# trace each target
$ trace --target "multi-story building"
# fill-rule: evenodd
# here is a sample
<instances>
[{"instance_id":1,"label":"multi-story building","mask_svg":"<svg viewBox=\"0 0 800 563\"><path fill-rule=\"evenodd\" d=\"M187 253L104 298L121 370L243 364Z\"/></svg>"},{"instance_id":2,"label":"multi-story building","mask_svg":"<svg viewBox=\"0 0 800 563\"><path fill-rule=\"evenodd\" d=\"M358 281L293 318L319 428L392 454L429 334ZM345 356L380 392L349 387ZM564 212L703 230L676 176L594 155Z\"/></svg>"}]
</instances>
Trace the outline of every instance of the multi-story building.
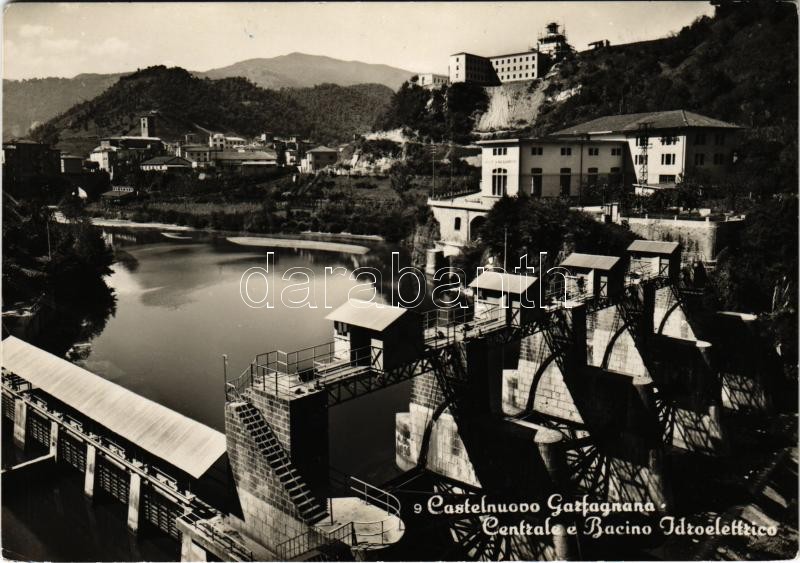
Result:
<instances>
[{"instance_id":1,"label":"multi-story building","mask_svg":"<svg viewBox=\"0 0 800 563\"><path fill-rule=\"evenodd\" d=\"M449 69L449 82L472 82L485 85L493 85L517 81L532 80L538 78L542 64L540 53L534 50L488 57L484 57L467 53L458 53L450 56Z\"/></svg>"},{"instance_id":2,"label":"multi-story building","mask_svg":"<svg viewBox=\"0 0 800 563\"><path fill-rule=\"evenodd\" d=\"M191 162L193 167L198 168L203 168L209 166L213 163L213 156L216 151L206 144L186 144L178 147L175 154Z\"/></svg>"},{"instance_id":3,"label":"multi-story building","mask_svg":"<svg viewBox=\"0 0 800 563\"><path fill-rule=\"evenodd\" d=\"M215 133L210 135L208 145L214 150L220 151L225 150L233 150L241 148L247 144L246 140L240 137L228 136L221 133Z\"/></svg>"},{"instance_id":4,"label":"multi-story building","mask_svg":"<svg viewBox=\"0 0 800 563\"><path fill-rule=\"evenodd\" d=\"M477 142L482 148L481 162L482 172L479 193L438 200L435 195L428 202L440 226L441 241L446 253L454 253L459 248L477 237L485 216L499 198L523 193L536 198L565 198L578 200L585 194L612 184L623 185L630 182L631 174L626 164L627 155L624 141L545 138L541 139L504 139Z\"/></svg>"},{"instance_id":5,"label":"multi-story building","mask_svg":"<svg viewBox=\"0 0 800 563\"><path fill-rule=\"evenodd\" d=\"M488 58L468 53L463 52L451 55L448 68L450 83L467 82L472 82L485 85L492 85L498 83L498 78L490 61Z\"/></svg>"},{"instance_id":6,"label":"multi-story building","mask_svg":"<svg viewBox=\"0 0 800 563\"><path fill-rule=\"evenodd\" d=\"M632 163L636 184L645 190L649 187L672 187L688 174L696 174L718 180L728 173L734 161L735 138L740 126L683 110L667 111L608 116L582 123L554 133L558 137L624 142Z\"/></svg>"},{"instance_id":7,"label":"multi-story building","mask_svg":"<svg viewBox=\"0 0 800 563\"><path fill-rule=\"evenodd\" d=\"M95 148L89 156L89 161L97 163L98 169L108 172L112 178L117 159L117 147L101 145Z\"/></svg>"},{"instance_id":8,"label":"multi-story building","mask_svg":"<svg viewBox=\"0 0 800 563\"><path fill-rule=\"evenodd\" d=\"M448 84L449 80L448 76L439 74L430 73L418 74L417 84L424 88L436 88Z\"/></svg>"},{"instance_id":9,"label":"multi-story building","mask_svg":"<svg viewBox=\"0 0 800 563\"><path fill-rule=\"evenodd\" d=\"M329 166L333 166L338 161L338 150L323 146L319 146L306 152L306 156L301 161L301 171L308 173L315 173Z\"/></svg>"},{"instance_id":10,"label":"multi-story building","mask_svg":"<svg viewBox=\"0 0 800 563\"><path fill-rule=\"evenodd\" d=\"M500 83L529 80L538 78L541 65L541 56L539 52L535 51L525 51L506 55L502 55L490 57L489 60Z\"/></svg>"},{"instance_id":11,"label":"multi-story building","mask_svg":"<svg viewBox=\"0 0 800 563\"><path fill-rule=\"evenodd\" d=\"M546 138L542 139L506 139L477 142L482 148L481 194L488 197L512 196L522 193L535 197L553 197L578 198L585 189L604 184L615 183L620 184L625 181L625 145L622 141Z\"/></svg>"},{"instance_id":12,"label":"multi-story building","mask_svg":"<svg viewBox=\"0 0 800 563\"><path fill-rule=\"evenodd\" d=\"M505 139L481 141L481 186L477 193L455 197L431 197L428 203L440 225L441 245L446 254L456 253L458 249L477 237L485 216L499 198L505 195L513 196L523 193L533 197L558 197L580 202L588 195L612 186L627 188L633 186L641 193L672 188L687 174L702 172L705 178L720 179L729 171L734 158L735 136L739 126L683 110L668 111L603 117L559 131L544 139Z\"/></svg>"}]
</instances>

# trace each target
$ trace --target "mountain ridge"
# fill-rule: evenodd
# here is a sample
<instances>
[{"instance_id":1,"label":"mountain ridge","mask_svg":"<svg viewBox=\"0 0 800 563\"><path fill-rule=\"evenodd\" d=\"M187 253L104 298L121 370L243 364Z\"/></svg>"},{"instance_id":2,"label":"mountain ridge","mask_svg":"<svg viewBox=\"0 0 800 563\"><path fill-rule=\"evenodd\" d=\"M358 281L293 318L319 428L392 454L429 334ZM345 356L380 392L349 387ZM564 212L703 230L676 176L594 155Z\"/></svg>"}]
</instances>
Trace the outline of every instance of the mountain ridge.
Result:
<instances>
[{"instance_id":1,"label":"mountain ridge","mask_svg":"<svg viewBox=\"0 0 800 563\"><path fill-rule=\"evenodd\" d=\"M270 58L255 58L204 71L188 71L197 77L217 79L243 76L258 86L273 89L313 87L322 84L335 84L341 86L350 86L358 84L381 84L394 90L414 73L386 65L342 60L327 56L294 52ZM122 77L130 75L134 72L108 74L87 72L78 74L71 78L57 77L47 77L16 80L3 79L3 139L26 136L32 127L46 122L69 110L75 105L92 99L102 94ZM275 64L283 70L279 73L269 67Z\"/></svg>"},{"instance_id":2,"label":"mountain ridge","mask_svg":"<svg viewBox=\"0 0 800 563\"><path fill-rule=\"evenodd\" d=\"M268 131L276 133L310 136L321 142L337 142L351 139L353 135L365 133L388 102L393 91L381 84L361 84L350 86L324 84L309 88L274 90L263 89L242 77L215 80L200 78L179 67L155 66L123 77L99 96L79 104L33 130L30 135L38 140L52 144L61 149L86 155L103 136L138 133L138 116L144 112L157 109L156 135L166 140L179 140L186 133L207 130L253 136Z\"/></svg>"}]
</instances>

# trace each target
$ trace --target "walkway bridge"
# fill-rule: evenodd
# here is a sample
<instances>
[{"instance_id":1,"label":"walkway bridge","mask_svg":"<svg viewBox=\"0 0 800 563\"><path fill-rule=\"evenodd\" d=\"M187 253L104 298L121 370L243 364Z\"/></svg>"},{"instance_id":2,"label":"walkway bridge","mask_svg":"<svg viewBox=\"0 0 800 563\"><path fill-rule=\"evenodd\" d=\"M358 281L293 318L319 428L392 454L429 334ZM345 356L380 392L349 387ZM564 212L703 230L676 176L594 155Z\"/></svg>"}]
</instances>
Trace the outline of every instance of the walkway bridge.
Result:
<instances>
[{"instance_id":1,"label":"walkway bridge","mask_svg":"<svg viewBox=\"0 0 800 563\"><path fill-rule=\"evenodd\" d=\"M275 350L257 355L254 360L240 375L225 379L227 401L241 400L244 390L253 386L288 400L311 393L325 392L330 407L433 371L450 357L452 346L482 338L493 344L504 344L517 341L538 331L546 334L559 363L566 357L566 344L571 338L567 318L569 310L582 308L587 312L619 304L626 316L626 327L638 327L642 324L640 288L646 286L657 288L677 284L665 270L656 271L647 264L638 263L628 273L624 290L615 296L602 291L593 292L577 282L579 276L565 275L545 291L545 305L531 309L505 304L492 303L474 311L461 308L444 309L439 308L421 313L404 309L419 318L410 325L423 334L409 359L389 365L385 362L386 337L378 345L370 344L354 348L348 342L344 347L332 341L290 352ZM347 304L327 317L336 320L341 317L353 322L360 316L368 316L382 308L399 308L364 302L355 308Z\"/></svg>"}]
</instances>

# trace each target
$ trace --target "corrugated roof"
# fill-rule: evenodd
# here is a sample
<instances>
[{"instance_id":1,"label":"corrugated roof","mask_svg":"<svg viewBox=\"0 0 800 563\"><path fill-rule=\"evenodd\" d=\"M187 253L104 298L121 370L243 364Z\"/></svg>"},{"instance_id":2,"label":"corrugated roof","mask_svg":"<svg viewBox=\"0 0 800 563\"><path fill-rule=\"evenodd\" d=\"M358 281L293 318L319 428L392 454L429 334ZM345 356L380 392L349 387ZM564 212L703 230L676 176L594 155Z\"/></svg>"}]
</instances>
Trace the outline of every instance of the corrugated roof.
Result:
<instances>
[{"instance_id":1,"label":"corrugated roof","mask_svg":"<svg viewBox=\"0 0 800 563\"><path fill-rule=\"evenodd\" d=\"M128 197L136 195L133 191L115 190L111 190L101 194L101 197Z\"/></svg>"},{"instance_id":2,"label":"corrugated roof","mask_svg":"<svg viewBox=\"0 0 800 563\"><path fill-rule=\"evenodd\" d=\"M684 110L665 111L607 116L581 123L554 133L553 135L583 135L593 133L612 133L633 132L639 129L639 124L648 123L651 129L677 129L691 127L730 128L741 128L740 126Z\"/></svg>"},{"instance_id":3,"label":"corrugated roof","mask_svg":"<svg viewBox=\"0 0 800 563\"><path fill-rule=\"evenodd\" d=\"M577 253L571 253L559 266L605 270L610 270L618 263L620 257Z\"/></svg>"},{"instance_id":4,"label":"corrugated roof","mask_svg":"<svg viewBox=\"0 0 800 563\"><path fill-rule=\"evenodd\" d=\"M356 299L351 299L325 317L326 319L341 322L375 331L383 331L409 311L408 309Z\"/></svg>"},{"instance_id":5,"label":"corrugated roof","mask_svg":"<svg viewBox=\"0 0 800 563\"><path fill-rule=\"evenodd\" d=\"M630 252L643 252L648 253L670 255L678 249L679 243L675 242L663 241L641 240L636 240L626 249Z\"/></svg>"},{"instance_id":6,"label":"corrugated roof","mask_svg":"<svg viewBox=\"0 0 800 563\"><path fill-rule=\"evenodd\" d=\"M485 271L468 285L471 287L499 291L509 294L522 294L532 285L536 282L538 278L534 276L522 276L495 271Z\"/></svg>"},{"instance_id":7,"label":"corrugated roof","mask_svg":"<svg viewBox=\"0 0 800 563\"><path fill-rule=\"evenodd\" d=\"M216 160L237 161L269 161L276 160L277 154L271 151L243 151L245 152L222 151L211 157Z\"/></svg>"},{"instance_id":8,"label":"corrugated roof","mask_svg":"<svg viewBox=\"0 0 800 563\"><path fill-rule=\"evenodd\" d=\"M2 341L2 367L25 379L38 388L143 449L177 467L196 478L202 476L226 451L225 435L209 427L139 395L65 360L11 336Z\"/></svg>"}]
</instances>

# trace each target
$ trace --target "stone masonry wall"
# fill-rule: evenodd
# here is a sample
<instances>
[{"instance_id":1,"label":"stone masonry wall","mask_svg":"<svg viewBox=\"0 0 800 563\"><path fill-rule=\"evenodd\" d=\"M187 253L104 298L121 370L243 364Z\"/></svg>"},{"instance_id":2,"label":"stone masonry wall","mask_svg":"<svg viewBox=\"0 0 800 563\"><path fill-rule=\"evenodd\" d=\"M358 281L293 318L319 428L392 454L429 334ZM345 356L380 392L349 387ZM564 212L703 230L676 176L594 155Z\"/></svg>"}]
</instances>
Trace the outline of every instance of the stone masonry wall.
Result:
<instances>
[{"instance_id":1,"label":"stone masonry wall","mask_svg":"<svg viewBox=\"0 0 800 563\"><path fill-rule=\"evenodd\" d=\"M244 520L232 518L231 523L243 533L270 549L274 549L276 545L303 532L307 527L300 518L297 509L272 469L264 458L250 433L244 426L234 411L234 404L226 404L225 411L227 451L243 513ZM282 443L288 433L288 407L284 405L284 413L276 412L271 418L276 425L272 427ZM287 422L283 427L280 422L283 417ZM280 406L281 402L272 402L276 406Z\"/></svg>"},{"instance_id":2,"label":"stone masonry wall","mask_svg":"<svg viewBox=\"0 0 800 563\"><path fill-rule=\"evenodd\" d=\"M535 375L542 365L552 354L544 336L540 331L523 339L520 345L520 356L517 369L503 370L503 413L510 415L519 414L526 409ZM552 359L545 369L536 387L533 405L535 411L562 419L577 422L584 422L566 385L557 362Z\"/></svg>"},{"instance_id":3,"label":"stone masonry wall","mask_svg":"<svg viewBox=\"0 0 800 563\"><path fill-rule=\"evenodd\" d=\"M664 287L657 290L655 296L655 303L653 323L655 332L668 336L684 339L697 339L690 322L683 308L678 304L678 300L670 287Z\"/></svg>"},{"instance_id":4,"label":"stone masonry wall","mask_svg":"<svg viewBox=\"0 0 800 563\"><path fill-rule=\"evenodd\" d=\"M621 217L622 220L627 221L632 232L646 239L658 241L672 241L681 243L685 255L689 256L702 254L705 260L714 260L717 255L729 242L741 228L742 221L729 221L725 222L680 220L670 219Z\"/></svg>"},{"instance_id":5,"label":"stone masonry wall","mask_svg":"<svg viewBox=\"0 0 800 563\"><path fill-rule=\"evenodd\" d=\"M606 350L610 344L614 335L624 323L623 319L616 306L612 306L597 310L587 315L586 320L587 346L587 364L592 366L601 367ZM647 374L646 368L630 332L626 329L615 341L606 368L617 373L622 373L634 376Z\"/></svg>"}]
</instances>

